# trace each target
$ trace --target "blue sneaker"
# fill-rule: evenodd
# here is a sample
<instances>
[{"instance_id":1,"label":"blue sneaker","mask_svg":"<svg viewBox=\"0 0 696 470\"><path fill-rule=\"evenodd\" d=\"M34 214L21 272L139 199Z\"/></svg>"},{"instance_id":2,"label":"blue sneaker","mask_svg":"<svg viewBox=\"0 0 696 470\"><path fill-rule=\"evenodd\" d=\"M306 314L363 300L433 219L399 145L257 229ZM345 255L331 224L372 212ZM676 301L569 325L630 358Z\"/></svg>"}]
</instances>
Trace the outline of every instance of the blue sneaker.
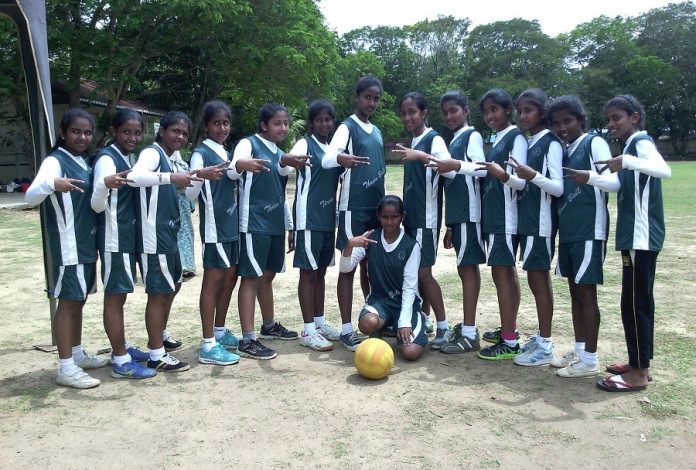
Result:
<instances>
[{"instance_id":1,"label":"blue sneaker","mask_svg":"<svg viewBox=\"0 0 696 470\"><path fill-rule=\"evenodd\" d=\"M354 352L362 341L362 339L358 337L357 333L354 331L347 334L341 334L339 338L340 343L347 349Z\"/></svg>"},{"instance_id":2,"label":"blue sneaker","mask_svg":"<svg viewBox=\"0 0 696 470\"><path fill-rule=\"evenodd\" d=\"M149 360L149 353L143 351L136 347L130 346L132 347L127 348L127 351L133 361L138 362L145 362Z\"/></svg>"},{"instance_id":3,"label":"blue sneaker","mask_svg":"<svg viewBox=\"0 0 696 470\"><path fill-rule=\"evenodd\" d=\"M535 343L529 346L526 351L513 359L515 363L522 366L534 366L550 364L554 357L554 349L552 344L551 348L548 352Z\"/></svg>"},{"instance_id":4,"label":"blue sneaker","mask_svg":"<svg viewBox=\"0 0 696 470\"><path fill-rule=\"evenodd\" d=\"M157 375L157 371L139 364L133 360L122 365L118 365L114 364L111 373L111 377L118 379L146 379Z\"/></svg>"},{"instance_id":5,"label":"blue sneaker","mask_svg":"<svg viewBox=\"0 0 696 470\"><path fill-rule=\"evenodd\" d=\"M206 352L202 348L200 351L199 358L199 362L204 364L223 365L230 365L238 363L240 358L237 354L232 353L224 349L220 344L216 344L210 351Z\"/></svg>"},{"instance_id":6,"label":"blue sneaker","mask_svg":"<svg viewBox=\"0 0 696 470\"><path fill-rule=\"evenodd\" d=\"M226 350L220 344L216 344L209 352L205 352L202 348L197 360L202 364L213 364L217 366L229 366L239 362L239 356Z\"/></svg>"},{"instance_id":7,"label":"blue sneaker","mask_svg":"<svg viewBox=\"0 0 696 470\"><path fill-rule=\"evenodd\" d=\"M231 350L235 350L239 347L240 339L238 338L227 329L226 328L224 335L220 339L216 339L216 341L219 345L225 349Z\"/></svg>"}]
</instances>

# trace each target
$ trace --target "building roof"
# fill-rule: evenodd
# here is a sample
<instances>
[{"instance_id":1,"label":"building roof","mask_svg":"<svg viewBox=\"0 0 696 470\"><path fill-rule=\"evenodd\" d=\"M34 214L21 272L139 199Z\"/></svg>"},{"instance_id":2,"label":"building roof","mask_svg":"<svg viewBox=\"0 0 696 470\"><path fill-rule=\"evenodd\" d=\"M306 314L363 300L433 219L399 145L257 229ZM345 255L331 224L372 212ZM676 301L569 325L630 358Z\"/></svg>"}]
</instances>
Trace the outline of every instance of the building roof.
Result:
<instances>
[{"instance_id":1,"label":"building roof","mask_svg":"<svg viewBox=\"0 0 696 470\"><path fill-rule=\"evenodd\" d=\"M108 98L96 91L99 87L99 83L91 80L82 80L80 87L80 102L91 106L106 107L108 103ZM117 103L117 109L126 108L130 108L142 114L157 116L163 116L165 111L152 108L142 103L133 100L123 99ZM57 80L52 82L52 92L55 104L67 101L67 96L69 92L69 88L65 82L61 80Z\"/></svg>"}]
</instances>

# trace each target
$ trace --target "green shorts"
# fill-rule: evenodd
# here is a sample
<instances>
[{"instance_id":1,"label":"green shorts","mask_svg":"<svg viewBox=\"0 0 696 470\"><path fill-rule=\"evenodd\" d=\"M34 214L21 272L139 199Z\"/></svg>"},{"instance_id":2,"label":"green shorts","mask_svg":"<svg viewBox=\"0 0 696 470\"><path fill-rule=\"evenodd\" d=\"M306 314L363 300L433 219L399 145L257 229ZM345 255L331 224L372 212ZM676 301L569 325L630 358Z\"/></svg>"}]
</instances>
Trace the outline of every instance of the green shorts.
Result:
<instances>
[{"instance_id":1,"label":"green shorts","mask_svg":"<svg viewBox=\"0 0 696 470\"><path fill-rule=\"evenodd\" d=\"M238 275L242 277L254 278L261 277L265 271L269 271L277 273L285 271L285 235L271 235L252 233L240 233L240 253L239 260Z\"/></svg>"},{"instance_id":2,"label":"green shorts","mask_svg":"<svg viewBox=\"0 0 696 470\"><path fill-rule=\"evenodd\" d=\"M202 256L204 269L227 269L234 265L237 265L239 261L239 245L238 241L230 241L232 242L204 243L202 246Z\"/></svg>"},{"instance_id":3,"label":"green shorts","mask_svg":"<svg viewBox=\"0 0 696 470\"><path fill-rule=\"evenodd\" d=\"M520 240L520 258L523 263L523 270L528 271L540 270L547 271L551 270L551 263L555 250L555 246L554 239L549 237L529 236L519 236Z\"/></svg>"},{"instance_id":4,"label":"green shorts","mask_svg":"<svg viewBox=\"0 0 696 470\"><path fill-rule=\"evenodd\" d=\"M335 253L334 247L335 239L335 232L331 232L312 230L301 230L295 232L295 250L294 254L293 267L313 271L335 265L334 257Z\"/></svg>"},{"instance_id":5,"label":"green shorts","mask_svg":"<svg viewBox=\"0 0 696 470\"><path fill-rule=\"evenodd\" d=\"M100 252L102 281L104 285L104 293L108 295L133 293L134 289L134 284L137 278L136 263L136 257L134 253L114 252Z\"/></svg>"},{"instance_id":6,"label":"green shorts","mask_svg":"<svg viewBox=\"0 0 696 470\"><path fill-rule=\"evenodd\" d=\"M62 266L56 266L55 271L57 281L54 291L54 297L63 300L85 301L88 295L96 292L96 263L81 264Z\"/></svg>"},{"instance_id":7,"label":"green shorts","mask_svg":"<svg viewBox=\"0 0 696 470\"><path fill-rule=\"evenodd\" d=\"M487 255L488 257L487 266L516 266L516 256L518 245L518 236L515 234L488 234L486 239L487 243Z\"/></svg>"},{"instance_id":8,"label":"green shorts","mask_svg":"<svg viewBox=\"0 0 696 470\"><path fill-rule=\"evenodd\" d=\"M464 222L451 225L452 237L452 241L457 257L457 265L462 267L466 266L482 264L486 262L486 256L481 231L481 224L478 222Z\"/></svg>"},{"instance_id":9,"label":"green shorts","mask_svg":"<svg viewBox=\"0 0 696 470\"><path fill-rule=\"evenodd\" d=\"M603 284L603 264L606 253L606 242L599 240L589 240L583 241L564 243L559 244L557 274L568 278L572 278L576 284L583 284L590 285Z\"/></svg>"},{"instance_id":10,"label":"green shorts","mask_svg":"<svg viewBox=\"0 0 696 470\"><path fill-rule=\"evenodd\" d=\"M405 232L417 241L421 248L421 256L420 267L429 267L434 265L436 261L439 236L439 230L435 229L406 227Z\"/></svg>"},{"instance_id":11,"label":"green shorts","mask_svg":"<svg viewBox=\"0 0 696 470\"><path fill-rule=\"evenodd\" d=\"M141 263L142 275L145 286L145 292L148 294L167 294L174 293L176 289L176 284L180 283L182 279L182 266L179 251L175 253L165 254L141 254Z\"/></svg>"}]
</instances>

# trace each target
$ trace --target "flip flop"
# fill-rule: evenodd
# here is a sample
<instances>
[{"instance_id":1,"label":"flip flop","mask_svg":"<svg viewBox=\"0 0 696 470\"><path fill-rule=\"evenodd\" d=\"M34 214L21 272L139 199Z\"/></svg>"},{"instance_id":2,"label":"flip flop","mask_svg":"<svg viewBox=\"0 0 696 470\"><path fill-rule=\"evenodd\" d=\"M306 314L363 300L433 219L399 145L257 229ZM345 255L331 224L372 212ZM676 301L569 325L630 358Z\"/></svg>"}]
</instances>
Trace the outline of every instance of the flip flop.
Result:
<instances>
[{"instance_id":1,"label":"flip flop","mask_svg":"<svg viewBox=\"0 0 696 470\"><path fill-rule=\"evenodd\" d=\"M623 363L614 363L606 366L605 371L611 374L619 375L630 372L631 368L629 364ZM650 374L648 377L648 382L652 382L653 378Z\"/></svg>"},{"instance_id":2,"label":"flip flop","mask_svg":"<svg viewBox=\"0 0 696 470\"><path fill-rule=\"evenodd\" d=\"M646 390L647 386L634 386L630 385L622 380L620 375L614 375L598 380L596 384L599 389L609 392L634 392Z\"/></svg>"}]
</instances>

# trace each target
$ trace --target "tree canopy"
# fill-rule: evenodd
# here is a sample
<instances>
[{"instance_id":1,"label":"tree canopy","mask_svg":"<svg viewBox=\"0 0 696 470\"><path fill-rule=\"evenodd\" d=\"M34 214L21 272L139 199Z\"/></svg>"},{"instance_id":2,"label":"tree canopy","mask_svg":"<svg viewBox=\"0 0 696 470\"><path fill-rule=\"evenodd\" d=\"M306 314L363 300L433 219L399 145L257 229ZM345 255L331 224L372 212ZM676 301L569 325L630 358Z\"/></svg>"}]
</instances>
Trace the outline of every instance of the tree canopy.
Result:
<instances>
[{"instance_id":1,"label":"tree canopy","mask_svg":"<svg viewBox=\"0 0 696 470\"><path fill-rule=\"evenodd\" d=\"M648 131L654 136L668 134L676 154L685 155L688 140L696 128L696 42L696 7L692 0L651 10L631 18L599 16L556 38L545 35L537 21L517 18L473 27L470 19L442 16L411 25L356 28L340 37L328 29L314 0L46 0L52 77L64 82L70 91L70 105L78 105L80 81L90 80L99 84L95 92L108 100L102 124L103 130L120 99L136 99L158 109L181 109L198 121L204 102L219 98L229 103L235 114L230 142L255 131L258 110L265 102L276 101L286 105L301 122L310 101L323 96L335 104L339 120L354 112L353 86L362 75L375 75L385 83L382 104L373 119L388 140L407 135L399 119L398 100L412 90L422 92L430 104L430 124L447 136L438 107L441 95L450 89L460 89L469 97L475 125L485 134L489 133L478 113L477 99L492 87L506 88L513 96L530 87L542 88L552 97L568 93L579 95L586 107L591 129L604 128L603 105L615 94L630 93L638 97L648 109ZM0 22L0 69L0 94L17 109L13 116L22 116L23 77L17 75L18 50L9 21ZM303 129L300 121L295 134Z\"/></svg>"}]
</instances>

